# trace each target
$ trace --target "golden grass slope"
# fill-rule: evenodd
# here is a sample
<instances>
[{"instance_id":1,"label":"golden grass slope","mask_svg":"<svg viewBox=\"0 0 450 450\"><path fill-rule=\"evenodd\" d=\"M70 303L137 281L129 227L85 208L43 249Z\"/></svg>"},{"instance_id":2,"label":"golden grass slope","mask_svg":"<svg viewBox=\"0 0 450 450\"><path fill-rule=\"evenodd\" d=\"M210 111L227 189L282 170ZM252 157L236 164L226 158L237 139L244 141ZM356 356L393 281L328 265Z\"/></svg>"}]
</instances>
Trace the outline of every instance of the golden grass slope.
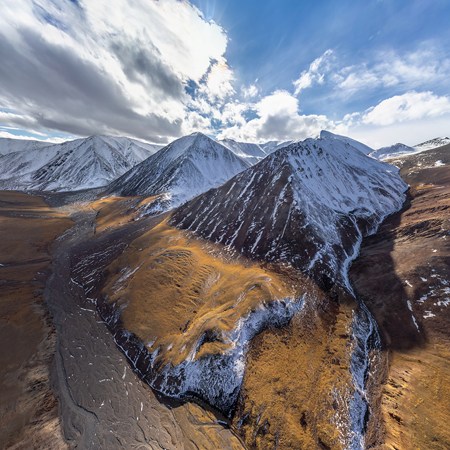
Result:
<instances>
[{"instance_id":1,"label":"golden grass slope","mask_svg":"<svg viewBox=\"0 0 450 450\"><path fill-rule=\"evenodd\" d=\"M229 348L227 333L236 327L239 320L262 303L301 295L302 290L289 270L276 273L273 269L227 254L221 247L192 237L188 233L169 226L166 220L135 240L127 250L108 268L110 275L103 291L104 295L121 309L124 328L136 334L151 349L160 348L159 357L175 365L192 355L200 337L206 333L215 336L211 342L206 342L194 353L197 358L207 353L223 352Z\"/></svg>"}]
</instances>

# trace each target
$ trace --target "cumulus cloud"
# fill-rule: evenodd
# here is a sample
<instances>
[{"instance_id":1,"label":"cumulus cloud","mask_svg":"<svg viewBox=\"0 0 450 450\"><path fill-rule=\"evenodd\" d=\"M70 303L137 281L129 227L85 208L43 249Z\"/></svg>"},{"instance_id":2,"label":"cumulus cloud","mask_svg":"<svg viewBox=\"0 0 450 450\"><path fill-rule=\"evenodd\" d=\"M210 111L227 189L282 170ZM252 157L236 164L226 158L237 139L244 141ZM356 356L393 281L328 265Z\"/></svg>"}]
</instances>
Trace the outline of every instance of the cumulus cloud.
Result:
<instances>
[{"instance_id":1,"label":"cumulus cloud","mask_svg":"<svg viewBox=\"0 0 450 450\"><path fill-rule=\"evenodd\" d=\"M186 88L190 81L204 87L209 98L222 98L232 91L232 75L223 56L227 45L227 37L221 27L204 19L199 10L186 1L167 0L163 2L140 0L97 0L93 2L65 2L64 7L52 0L4 0L0 17L0 106L16 113L14 118L11 114L6 123L21 126L49 128L79 135L98 133L125 134L157 142L186 132L194 121L187 105L191 101Z\"/></svg>"},{"instance_id":2,"label":"cumulus cloud","mask_svg":"<svg viewBox=\"0 0 450 450\"><path fill-rule=\"evenodd\" d=\"M214 62L206 76L204 81L201 85L199 91L200 94L204 94L211 102L220 102L224 100L235 93L233 85L234 77L233 72L228 65L225 58L220 58L218 61Z\"/></svg>"},{"instance_id":3,"label":"cumulus cloud","mask_svg":"<svg viewBox=\"0 0 450 450\"><path fill-rule=\"evenodd\" d=\"M438 96L429 91L425 92L418 92L412 91L404 94L391 97L382 101L374 107L364 113L362 120L364 123L384 126L399 122L422 119L440 116L444 114L450 113L450 98L445 96Z\"/></svg>"},{"instance_id":4,"label":"cumulus cloud","mask_svg":"<svg viewBox=\"0 0 450 450\"><path fill-rule=\"evenodd\" d=\"M408 145L414 145L426 140L449 132L450 116L450 96L439 96L430 91L421 92L411 91L400 95L393 96L384 100L362 112L347 114L339 123L335 124L335 131L363 141L369 145L375 148L391 144L400 141Z\"/></svg>"},{"instance_id":5,"label":"cumulus cloud","mask_svg":"<svg viewBox=\"0 0 450 450\"><path fill-rule=\"evenodd\" d=\"M314 84L322 84L325 78L325 74L329 71L333 55L333 51L330 49L328 49L319 57L314 60L310 65L308 69L302 72L298 79L293 82L295 90L295 95L297 95L303 90L310 87Z\"/></svg>"},{"instance_id":6,"label":"cumulus cloud","mask_svg":"<svg viewBox=\"0 0 450 450\"><path fill-rule=\"evenodd\" d=\"M297 140L316 135L322 129L329 128L333 126L331 121L325 116L321 115L301 115L299 112L299 106L297 98L285 90L278 90L269 95L264 97L258 102L251 105L247 105L248 111L252 112L256 116L252 119L244 121L224 129L219 136L220 139L229 138L245 141L262 142L273 140L283 141L284 140L297 139Z\"/></svg>"}]
</instances>

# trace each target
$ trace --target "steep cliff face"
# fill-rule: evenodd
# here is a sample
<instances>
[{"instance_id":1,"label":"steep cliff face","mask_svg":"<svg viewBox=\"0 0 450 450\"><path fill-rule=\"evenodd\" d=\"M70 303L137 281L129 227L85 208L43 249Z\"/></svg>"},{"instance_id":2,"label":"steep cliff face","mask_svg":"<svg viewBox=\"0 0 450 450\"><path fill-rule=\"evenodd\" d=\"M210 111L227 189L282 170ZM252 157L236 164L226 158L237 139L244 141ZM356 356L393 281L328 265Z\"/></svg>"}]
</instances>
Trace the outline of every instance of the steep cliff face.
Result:
<instances>
[{"instance_id":1,"label":"steep cliff face","mask_svg":"<svg viewBox=\"0 0 450 450\"><path fill-rule=\"evenodd\" d=\"M391 160L400 167L400 174L411 187L409 200L403 211L393 216L382 225L378 233L363 243L360 256L351 267L351 279L358 295L362 297L379 325L386 365L381 380L381 387L376 392L374 421L372 426L374 442L390 448L421 448L440 449L450 447L450 436L447 420L450 412L448 400L449 396L450 370L449 363L450 323L448 311L450 304L449 272L450 252L450 168L450 145Z\"/></svg>"}]
</instances>

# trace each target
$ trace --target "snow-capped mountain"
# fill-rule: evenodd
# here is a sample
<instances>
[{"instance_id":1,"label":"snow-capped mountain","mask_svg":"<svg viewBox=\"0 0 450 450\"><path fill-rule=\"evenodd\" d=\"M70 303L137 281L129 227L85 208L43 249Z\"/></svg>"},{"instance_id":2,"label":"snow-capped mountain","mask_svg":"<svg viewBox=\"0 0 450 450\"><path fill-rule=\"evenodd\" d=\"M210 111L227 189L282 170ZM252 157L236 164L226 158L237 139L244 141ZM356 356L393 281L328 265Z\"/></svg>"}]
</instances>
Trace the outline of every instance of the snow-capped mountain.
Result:
<instances>
[{"instance_id":1,"label":"snow-capped mountain","mask_svg":"<svg viewBox=\"0 0 450 450\"><path fill-rule=\"evenodd\" d=\"M53 190L61 191L68 190L76 190L104 186L158 150L159 146L145 143L122 137L98 136L84 138L32 149L25 151L16 151L0 157L0 187L4 189Z\"/></svg>"},{"instance_id":2,"label":"snow-capped mountain","mask_svg":"<svg viewBox=\"0 0 450 450\"><path fill-rule=\"evenodd\" d=\"M391 158L403 157L404 156L416 154L425 151L437 148L446 145L450 143L450 138L446 137L439 137L427 141L412 147L406 145L401 143L398 143L391 146L383 147L371 152L370 155L372 157L381 160L387 160Z\"/></svg>"},{"instance_id":3,"label":"snow-capped mountain","mask_svg":"<svg viewBox=\"0 0 450 450\"><path fill-rule=\"evenodd\" d=\"M328 131L322 130L320 134L320 138L327 139L334 141L339 141L358 150L364 154L368 155L374 151L372 148L360 142L348 137L332 133Z\"/></svg>"},{"instance_id":4,"label":"snow-capped mountain","mask_svg":"<svg viewBox=\"0 0 450 450\"><path fill-rule=\"evenodd\" d=\"M437 148L446 145L450 143L450 138L448 137L438 137L424 142L415 146L415 149L422 151Z\"/></svg>"},{"instance_id":5,"label":"snow-capped mountain","mask_svg":"<svg viewBox=\"0 0 450 450\"><path fill-rule=\"evenodd\" d=\"M262 159L267 156L268 153L258 144L253 143L241 142L230 139L223 139L218 142L223 145L229 149L239 157L253 165L258 162Z\"/></svg>"},{"instance_id":6,"label":"snow-capped mountain","mask_svg":"<svg viewBox=\"0 0 450 450\"><path fill-rule=\"evenodd\" d=\"M32 151L52 145L51 143L34 140L17 139L7 138L0 138L0 155L4 155L15 152L22 151Z\"/></svg>"},{"instance_id":7,"label":"snow-capped mountain","mask_svg":"<svg viewBox=\"0 0 450 450\"><path fill-rule=\"evenodd\" d=\"M222 184L238 173L249 167L250 163L240 158L226 147L201 133L194 133L174 141L141 163L113 182L107 189L107 193L122 195L151 195L166 194L159 207L166 209L176 206L212 188Z\"/></svg>"},{"instance_id":8,"label":"snow-capped mountain","mask_svg":"<svg viewBox=\"0 0 450 450\"><path fill-rule=\"evenodd\" d=\"M360 149L363 144L352 146L350 141L324 131L319 139L310 139L292 144L273 153L259 163L234 177L221 187L209 191L197 197L176 210L171 220L177 227L194 231L197 235L236 249L247 257L288 263L316 276L325 286L338 280L344 284L348 265L356 255L362 236L373 231L386 216L396 211L402 206L407 185L400 178L397 168L366 156Z\"/></svg>"},{"instance_id":9,"label":"snow-capped mountain","mask_svg":"<svg viewBox=\"0 0 450 450\"><path fill-rule=\"evenodd\" d=\"M380 148L370 153L371 157L381 160L385 160L393 157L397 157L415 153L418 151L413 147L411 147L401 143L397 143L393 145Z\"/></svg>"},{"instance_id":10,"label":"snow-capped mountain","mask_svg":"<svg viewBox=\"0 0 450 450\"><path fill-rule=\"evenodd\" d=\"M268 154L272 153L295 142L295 141L291 140L289 141L271 141L261 144L260 145L260 146L265 153Z\"/></svg>"}]
</instances>

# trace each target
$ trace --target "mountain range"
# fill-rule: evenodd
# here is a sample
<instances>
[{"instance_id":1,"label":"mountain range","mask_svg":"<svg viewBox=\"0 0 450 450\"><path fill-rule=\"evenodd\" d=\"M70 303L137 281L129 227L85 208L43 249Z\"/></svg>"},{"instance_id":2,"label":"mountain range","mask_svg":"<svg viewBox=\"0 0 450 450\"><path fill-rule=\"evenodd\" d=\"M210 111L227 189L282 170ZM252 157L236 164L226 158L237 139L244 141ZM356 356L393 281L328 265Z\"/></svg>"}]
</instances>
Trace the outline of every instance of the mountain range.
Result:
<instances>
[{"instance_id":1,"label":"mountain range","mask_svg":"<svg viewBox=\"0 0 450 450\"><path fill-rule=\"evenodd\" d=\"M71 191L104 186L158 150L160 146L145 143L128 138L105 136L93 136L86 138L78 139L60 144L41 145L40 143L26 141L26 146L16 141L0 142L0 148L6 148L4 155L0 156L0 188L5 189Z\"/></svg>"},{"instance_id":2,"label":"mountain range","mask_svg":"<svg viewBox=\"0 0 450 450\"><path fill-rule=\"evenodd\" d=\"M448 415L448 304L448 235L449 145L443 137L412 147L399 144L375 150L351 138L323 131L316 139L259 144L213 139L199 132L182 137L162 147L126 138L94 136L58 144L0 141L0 189L0 216L5 239L0 242L4 305L1 317L5 324L4 340L14 351L15 377L23 381L22 397L34 412L33 428L45 422L50 410L64 438L81 447L136 448L145 443L165 448L231 448L282 449L447 448L450 441L446 419ZM12 393L4 406L10 424L21 404ZM34 308L43 308L38 321L34 321ZM30 359L34 341L40 345ZM16 414L23 418L28 408Z\"/></svg>"}]
</instances>

